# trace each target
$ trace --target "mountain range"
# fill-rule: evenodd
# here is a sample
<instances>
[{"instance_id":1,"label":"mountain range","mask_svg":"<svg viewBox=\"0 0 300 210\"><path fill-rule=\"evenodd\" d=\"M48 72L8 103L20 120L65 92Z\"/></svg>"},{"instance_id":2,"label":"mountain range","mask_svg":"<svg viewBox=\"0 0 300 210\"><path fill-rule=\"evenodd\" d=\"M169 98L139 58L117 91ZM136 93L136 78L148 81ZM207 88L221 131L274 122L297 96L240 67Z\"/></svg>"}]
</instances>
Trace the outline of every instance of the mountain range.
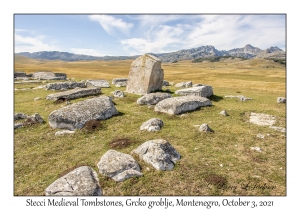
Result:
<instances>
[{"instance_id":1,"label":"mountain range","mask_svg":"<svg viewBox=\"0 0 300 210\"><path fill-rule=\"evenodd\" d=\"M277 47L272 47L262 50L249 44L248 43L245 47L241 48L235 48L227 51L223 50L219 51L213 46L209 45L191 49L181 50L175 52L165 53L149 53L159 58L164 62L173 62L181 60L192 60L200 58L210 57L217 56L228 56L248 58L254 58L277 59L281 59L285 60L286 54L283 50ZM116 60L135 59L141 55L131 56L106 56L100 57L96 56L82 55L65 52L51 51L42 51L31 53L27 52L15 53L15 55L19 55L35 59L56 60L70 61L87 60Z\"/></svg>"}]
</instances>

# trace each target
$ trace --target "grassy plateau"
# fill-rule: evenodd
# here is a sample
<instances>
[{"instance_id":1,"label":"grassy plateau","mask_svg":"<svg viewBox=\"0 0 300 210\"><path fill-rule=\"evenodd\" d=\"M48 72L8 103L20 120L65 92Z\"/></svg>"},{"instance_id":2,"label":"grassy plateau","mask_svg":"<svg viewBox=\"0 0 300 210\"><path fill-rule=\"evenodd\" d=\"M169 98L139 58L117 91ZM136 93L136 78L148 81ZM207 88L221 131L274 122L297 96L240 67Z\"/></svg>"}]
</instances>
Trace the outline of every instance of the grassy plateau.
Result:
<instances>
[{"instance_id":1,"label":"grassy plateau","mask_svg":"<svg viewBox=\"0 0 300 210\"><path fill-rule=\"evenodd\" d=\"M77 166L86 165L90 166L98 172L99 182L105 196L117 196L122 195L145 196L232 195L257 195L261 196L274 195L286 196L286 134L267 127L248 123L250 112L270 114L276 116L277 121L275 126L286 127L286 104L277 103L277 97L286 97L286 70L284 65L263 59L240 60L236 59L226 59L218 62L203 62L181 61L174 63L162 63L165 80L176 83L186 81L210 85L213 87L214 95L210 97L213 105L199 109L181 116L171 116L156 112L147 106L141 106L136 103L139 95L125 93L126 97L113 99L120 115L101 121L102 126L93 131L78 130L73 134L62 136L53 135L60 129L53 129L49 126L48 119L49 114L53 111L67 105L66 103L55 103L44 98L55 91L32 88L52 82L60 81L42 81L40 83L14 84L14 89L27 89L14 91L14 113L21 112L28 115L39 113L46 122L14 130L14 196L40 196L51 183ZM100 174L96 165L104 153L110 148L128 154L134 149L146 141L154 139L165 139L180 153L181 157L172 171L159 171L141 160L136 159L141 167L142 177L128 179L123 182L117 182ZM66 73L67 77L75 81L91 79L107 79L110 83L113 78L127 78L132 60L114 61L82 61L74 62L34 60L23 57L15 57L15 71L22 71L28 73L47 70L57 73ZM139 131L142 123L155 117L162 119L164 123L163 128L158 132ZM128 144L122 147L112 148L110 142L117 139L129 139ZM201 133L195 125L200 125L206 122L215 133ZM118 88L111 84L111 88L102 88L102 95L108 95L115 90L125 91L125 87ZM235 98L225 98L224 95L242 95L254 99L243 102ZM163 91L169 88L175 97L175 86L163 87ZM96 96L92 96L70 101L74 103ZM223 109L230 115L226 117L219 114ZM250 147L261 147L261 152L251 150ZM264 134L264 138L258 138L256 134ZM42 100L34 101L37 96Z\"/></svg>"}]
</instances>

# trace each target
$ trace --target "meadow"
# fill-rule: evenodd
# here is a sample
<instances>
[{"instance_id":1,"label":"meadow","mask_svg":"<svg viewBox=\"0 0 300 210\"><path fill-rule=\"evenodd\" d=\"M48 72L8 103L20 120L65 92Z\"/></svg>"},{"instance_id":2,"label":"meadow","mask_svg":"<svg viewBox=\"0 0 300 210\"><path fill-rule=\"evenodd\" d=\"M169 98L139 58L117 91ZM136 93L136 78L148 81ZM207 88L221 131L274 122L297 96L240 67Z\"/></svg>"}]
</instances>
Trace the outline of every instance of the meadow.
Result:
<instances>
[{"instance_id":1,"label":"meadow","mask_svg":"<svg viewBox=\"0 0 300 210\"><path fill-rule=\"evenodd\" d=\"M157 113L145 106L138 105L136 101L140 96L133 94L128 94L123 98L114 98L114 103L120 114L101 122L103 126L94 131L78 130L73 135L59 136L54 135L58 129L52 129L48 123L48 116L54 110L67 105L46 100L45 97L55 91L40 89L14 90L14 113L20 112L30 115L38 112L44 119L46 123L19 128L14 131L14 196L44 195L45 188L55 180L78 166L87 165L93 168L98 172L97 164L102 156L108 149L112 149L129 154L132 150L148 140L159 139L166 139L180 153L181 157L172 171L157 171L151 166L138 159L143 176L138 178L131 178L119 183L105 177L98 173L99 181L105 195L110 196L128 195L139 196L155 196L252 195L264 196L269 195L286 196L286 134L267 127L248 123L250 112L270 114L276 116L277 120L275 126L286 127L286 104L276 103L277 97L286 97L286 70L284 65L263 59L240 60L236 59L227 59L217 62L193 63L189 61L181 61L174 63L162 63L165 80L176 83L186 81L210 85L213 87L214 94L210 99L213 105L186 114L182 116L170 116L166 114ZM29 73L47 70L58 73L66 73L69 78L75 81L91 79L106 79L111 83L112 78L127 78L132 60L114 61L80 61L74 62L35 60L22 57L15 57L14 70ZM155 117L162 119L164 123L162 130L155 132L139 131L141 124L147 120ZM110 142L119 139L128 139L129 144L121 148L112 148ZM206 122L214 131L214 133L202 133L193 125L200 125ZM102 95L108 95L115 90L125 91L126 87L118 88L111 84L111 88L102 88ZM46 83L14 84L15 89L36 87ZM243 102L234 98L225 98L226 95L242 95L254 99ZM163 91L169 88L173 94L177 88L173 86L163 87ZM261 147L262 152L252 151L250 147ZM230 116L218 115L222 110L226 110ZM70 101L74 103L91 97L87 97ZM263 134L265 139L258 138L256 134ZM33 101L37 97L43 98L41 100Z\"/></svg>"}]
</instances>

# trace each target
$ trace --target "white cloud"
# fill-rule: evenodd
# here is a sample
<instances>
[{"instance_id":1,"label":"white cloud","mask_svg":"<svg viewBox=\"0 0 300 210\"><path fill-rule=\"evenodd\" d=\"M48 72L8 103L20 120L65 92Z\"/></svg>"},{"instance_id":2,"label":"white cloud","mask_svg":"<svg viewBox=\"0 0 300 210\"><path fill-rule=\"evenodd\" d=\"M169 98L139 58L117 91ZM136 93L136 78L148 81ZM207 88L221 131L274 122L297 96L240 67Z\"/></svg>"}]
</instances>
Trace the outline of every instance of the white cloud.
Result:
<instances>
[{"instance_id":1,"label":"white cloud","mask_svg":"<svg viewBox=\"0 0 300 210\"><path fill-rule=\"evenodd\" d=\"M15 51L16 53L21 52L29 52L48 51L59 51L60 49L60 48L54 45L48 44L44 42L45 37L44 36L30 37L25 37L18 34L15 34Z\"/></svg>"},{"instance_id":2,"label":"white cloud","mask_svg":"<svg viewBox=\"0 0 300 210\"><path fill-rule=\"evenodd\" d=\"M97 21L103 28L108 34L112 35L116 35L115 29L116 30L123 32L121 33L128 34L130 29L134 26L134 24L125 22L121 19L113 17L114 16L104 15L90 15L89 18L94 21Z\"/></svg>"},{"instance_id":3,"label":"white cloud","mask_svg":"<svg viewBox=\"0 0 300 210\"><path fill-rule=\"evenodd\" d=\"M76 48L72 48L70 49L72 53L77 54L87 55L94 56L104 56L109 54L105 54L98 51L94 49L88 49Z\"/></svg>"}]
</instances>

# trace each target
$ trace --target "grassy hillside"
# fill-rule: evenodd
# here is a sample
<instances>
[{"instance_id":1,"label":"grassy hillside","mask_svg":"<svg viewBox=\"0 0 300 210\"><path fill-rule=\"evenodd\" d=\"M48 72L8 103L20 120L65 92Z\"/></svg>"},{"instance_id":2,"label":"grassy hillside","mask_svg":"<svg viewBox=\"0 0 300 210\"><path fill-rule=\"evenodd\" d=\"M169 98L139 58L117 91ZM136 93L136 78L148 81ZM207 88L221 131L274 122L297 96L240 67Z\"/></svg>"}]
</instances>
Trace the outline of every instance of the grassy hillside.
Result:
<instances>
[{"instance_id":1,"label":"grassy hillside","mask_svg":"<svg viewBox=\"0 0 300 210\"><path fill-rule=\"evenodd\" d=\"M211 62L193 63L189 61L182 61L175 63L162 63L166 79L171 82L191 81L195 83L207 84L213 86L214 94L211 98L213 106L190 112L183 116L172 116L157 113L145 106L140 106L135 103L139 96L132 94L127 94L125 98L115 98L116 107L120 114L102 122L104 126L93 132L78 130L75 134L61 137L53 136L58 129L52 129L48 123L48 116L54 110L67 104L56 104L45 99L46 95L56 92L43 89L15 90L14 94L14 107L15 113L20 112L31 115L37 112L46 120L45 124L21 128L14 131L14 195L43 195L46 188L59 177L78 165L89 165L97 171L97 164L102 156L110 147L110 142L115 139L126 138L131 139L131 144L123 148L114 148L115 150L129 154L135 148L148 140L161 138L169 141L182 156L172 171L159 171L137 159L142 169L143 176L139 178L134 178L118 183L99 174L100 183L105 195L286 195L286 141L285 134L265 127L248 123L250 112L271 114L277 117L277 126L286 126L286 105L276 103L277 97L286 95L286 72L284 66L274 62L261 59L243 60L223 60L219 62ZM39 61L23 58L15 58L15 71L22 71L29 73L44 70L63 73L76 80L89 79L106 79L110 81L114 78L127 77L132 60L118 61L86 61L74 62L52 61ZM161 131L150 133L138 130L142 123L153 117L161 118L164 122L164 126ZM206 123L216 132L212 134L201 133L192 125L198 125ZM225 98L224 95L243 95L254 100L244 102L234 99ZM113 86L109 88L102 88L103 95L109 95L114 90L126 90ZM15 88L32 88L43 84L15 84ZM217 114L225 108L230 116L226 117ZM252 151L249 147L259 146L263 152ZM264 139L256 138L259 133L265 135ZM172 86L168 87L173 93L177 89ZM72 100L73 103L87 98ZM41 97L41 100L33 101L37 97Z\"/></svg>"}]
</instances>

